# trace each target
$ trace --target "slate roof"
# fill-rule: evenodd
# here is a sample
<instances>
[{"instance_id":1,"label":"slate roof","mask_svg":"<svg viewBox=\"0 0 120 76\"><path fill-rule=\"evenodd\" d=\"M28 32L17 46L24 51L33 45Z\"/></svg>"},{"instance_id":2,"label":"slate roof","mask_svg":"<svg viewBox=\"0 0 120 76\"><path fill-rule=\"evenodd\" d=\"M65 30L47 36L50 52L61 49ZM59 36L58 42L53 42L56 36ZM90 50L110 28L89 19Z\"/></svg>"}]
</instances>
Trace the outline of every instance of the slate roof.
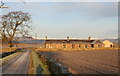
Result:
<instances>
[{"instance_id":1,"label":"slate roof","mask_svg":"<svg viewBox=\"0 0 120 76\"><path fill-rule=\"evenodd\" d=\"M95 40L90 44L104 44L99 40Z\"/></svg>"},{"instance_id":2,"label":"slate roof","mask_svg":"<svg viewBox=\"0 0 120 76\"><path fill-rule=\"evenodd\" d=\"M46 42L46 44L94 44L98 43L96 44L100 43L98 44L104 44L102 42L94 40L87 40L73 39L69 39L69 41L66 39L48 39L44 42Z\"/></svg>"}]
</instances>

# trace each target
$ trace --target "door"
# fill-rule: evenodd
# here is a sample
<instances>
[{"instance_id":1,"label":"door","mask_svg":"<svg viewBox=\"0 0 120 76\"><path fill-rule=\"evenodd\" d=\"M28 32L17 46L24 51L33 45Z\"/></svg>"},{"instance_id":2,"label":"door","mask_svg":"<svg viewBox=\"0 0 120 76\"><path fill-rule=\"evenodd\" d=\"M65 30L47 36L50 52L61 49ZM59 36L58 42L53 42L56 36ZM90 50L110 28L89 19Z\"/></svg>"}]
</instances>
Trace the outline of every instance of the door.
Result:
<instances>
[{"instance_id":1,"label":"door","mask_svg":"<svg viewBox=\"0 0 120 76\"><path fill-rule=\"evenodd\" d=\"M92 49L94 46L94 44L91 44Z\"/></svg>"}]
</instances>

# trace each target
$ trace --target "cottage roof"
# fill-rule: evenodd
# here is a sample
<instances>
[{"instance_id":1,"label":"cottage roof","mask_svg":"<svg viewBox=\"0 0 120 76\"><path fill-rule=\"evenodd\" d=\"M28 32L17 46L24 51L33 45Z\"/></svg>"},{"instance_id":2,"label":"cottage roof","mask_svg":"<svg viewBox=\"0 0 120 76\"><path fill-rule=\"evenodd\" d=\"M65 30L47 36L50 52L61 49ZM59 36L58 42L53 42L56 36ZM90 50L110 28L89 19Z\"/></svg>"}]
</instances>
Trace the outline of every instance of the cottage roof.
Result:
<instances>
[{"instance_id":1,"label":"cottage roof","mask_svg":"<svg viewBox=\"0 0 120 76\"><path fill-rule=\"evenodd\" d=\"M99 40L95 40L90 44L104 44Z\"/></svg>"},{"instance_id":2,"label":"cottage roof","mask_svg":"<svg viewBox=\"0 0 120 76\"><path fill-rule=\"evenodd\" d=\"M74 39L68 39L70 40L64 39L47 39L46 42L46 44L92 44L94 42L95 43L102 43L97 41L95 42L94 41L96 40L86 40Z\"/></svg>"}]
</instances>

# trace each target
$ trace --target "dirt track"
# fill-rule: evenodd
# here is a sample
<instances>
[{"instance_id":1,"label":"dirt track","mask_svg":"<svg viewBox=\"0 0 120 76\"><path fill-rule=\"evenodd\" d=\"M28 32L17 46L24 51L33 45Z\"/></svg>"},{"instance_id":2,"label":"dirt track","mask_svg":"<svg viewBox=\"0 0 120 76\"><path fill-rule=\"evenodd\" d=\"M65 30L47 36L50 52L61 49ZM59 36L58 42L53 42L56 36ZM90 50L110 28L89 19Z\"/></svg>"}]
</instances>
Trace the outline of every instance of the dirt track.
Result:
<instances>
[{"instance_id":1,"label":"dirt track","mask_svg":"<svg viewBox=\"0 0 120 76\"><path fill-rule=\"evenodd\" d=\"M117 74L118 72L119 69L120 71L120 67L118 65L118 50L104 50L92 51L88 51L82 50L84 51L61 51L47 52L43 53L49 56L49 57L56 58L63 64L69 68L72 73L77 74L102 74L100 73L105 74Z\"/></svg>"}]
</instances>

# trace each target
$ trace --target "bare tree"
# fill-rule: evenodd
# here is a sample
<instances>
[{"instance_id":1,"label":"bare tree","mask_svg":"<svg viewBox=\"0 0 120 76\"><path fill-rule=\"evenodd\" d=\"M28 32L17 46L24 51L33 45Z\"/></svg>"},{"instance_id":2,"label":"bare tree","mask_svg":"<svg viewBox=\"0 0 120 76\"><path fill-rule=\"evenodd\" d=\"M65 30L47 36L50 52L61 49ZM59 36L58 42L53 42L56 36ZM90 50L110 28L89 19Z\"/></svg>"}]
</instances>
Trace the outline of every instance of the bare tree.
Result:
<instances>
[{"instance_id":1,"label":"bare tree","mask_svg":"<svg viewBox=\"0 0 120 76\"><path fill-rule=\"evenodd\" d=\"M28 36L29 30L30 28L31 30L31 26L27 24L29 24L30 21L31 23L31 15L28 13L24 13L20 11L14 11L10 12L8 14L4 15L0 18L2 18L2 24L0 26L0 33L4 41L5 39L8 43L10 48L11 47L13 46L12 43L13 40L16 35L18 36L22 35L23 36Z\"/></svg>"}]
</instances>

